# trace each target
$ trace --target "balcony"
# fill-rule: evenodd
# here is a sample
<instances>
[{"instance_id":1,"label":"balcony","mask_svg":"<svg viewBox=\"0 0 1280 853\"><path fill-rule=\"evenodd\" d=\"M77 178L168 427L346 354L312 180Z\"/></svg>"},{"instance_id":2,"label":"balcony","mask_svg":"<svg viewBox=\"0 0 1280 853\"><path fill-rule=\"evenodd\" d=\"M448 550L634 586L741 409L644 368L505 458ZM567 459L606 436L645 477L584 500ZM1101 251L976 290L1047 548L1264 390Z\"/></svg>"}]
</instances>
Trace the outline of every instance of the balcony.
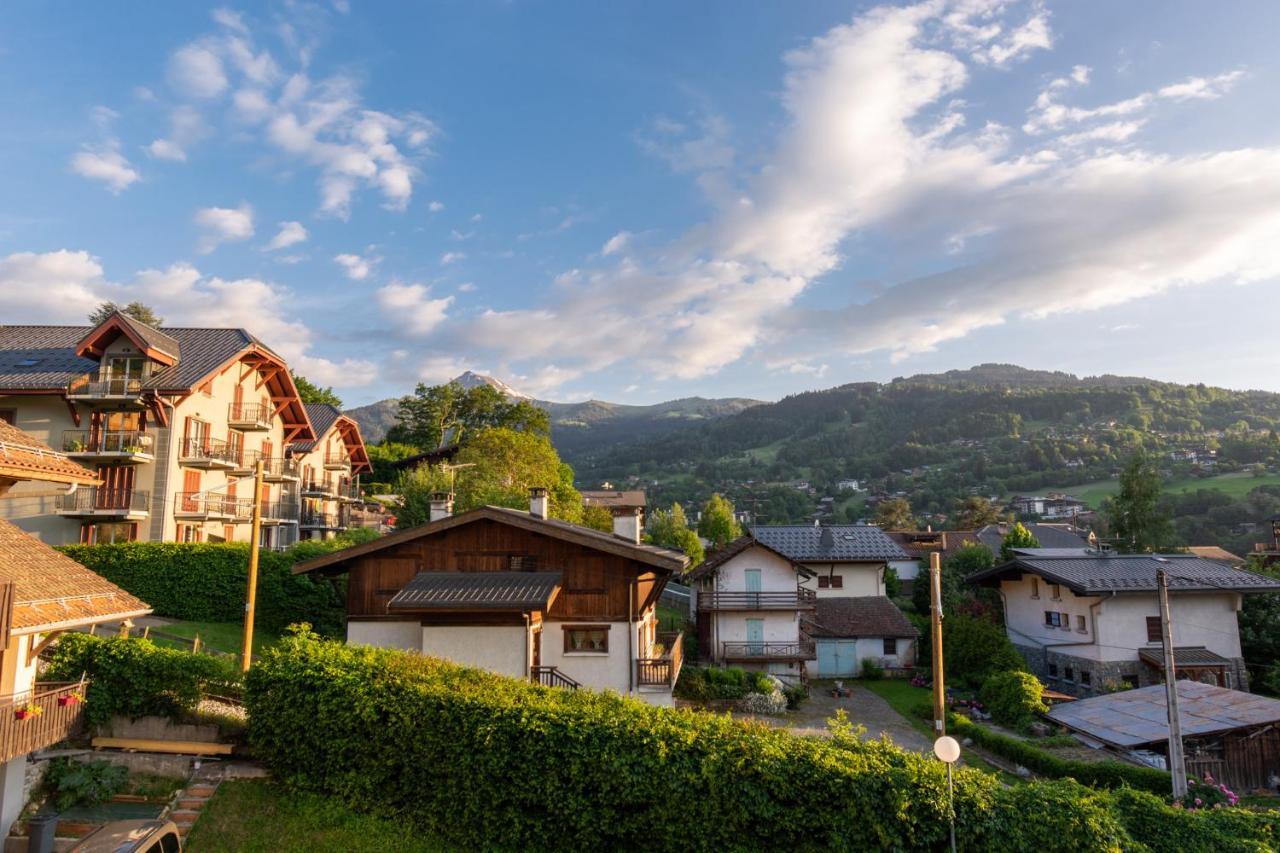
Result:
<instances>
[{"instance_id":1,"label":"balcony","mask_svg":"<svg viewBox=\"0 0 1280 853\"><path fill-rule=\"evenodd\" d=\"M225 441L206 437L204 438L187 438L181 442L178 456L180 464L188 467L205 469L232 470L241 464L239 460L239 452Z\"/></svg>"},{"instance_id":2,"label":"balcony","mask_svg":"<svg viewBox=\"0 0 1280 853\"><path fill-rule=\"evenodd\" d=\"M301 494L305 496L324 497L336 497L337 487L335 481L328 479L322 480L304 480L300 487Z\"/></svg>"},{"instance_id":3,"label":"balcony","mask_svg":"<svg viewBox=\"0 0 1280 853\"><path fill-rule=\"evenodd\" d=\"M64 741L79 729L82 723L85 696L89 681L66 683L37 682L30 694L0 696L0 762L7 762L12 759ZM19 720L17 714L31 706L41 708L40 712Z\"/></svg>"},{"instance_id":4,"label":"balcony","mask_svg":"<svg viewBox=\"0 0 1280 853\"><path fill-rule=\"evenodd\" d=\"M351 461L349 455L344 452L338 452L326 450L324 461L324 467L328 470L349 470L351 466Z\"/></svg>"},{"instance_id":5,"label":"balcony","mask_svg":"<svg viewBox=\"0 0 1280 853\"><path fill-rule=\"evenodd\" d=\"M228 425L233 428L252 431L260 431L272 429L273 412L270 406L259 403L230 403L228 411Z\"/></svg>"},{"instance_id":6,"label":"balcony","mask_svg":"<svg viewBox=\"0 0 1280 853\"><path fill-rule=\"evenodd\" d=\"M816 644L812 639L802 638L796 642L722 642L722 661L731 662L807 661L816 659Z\"/></svg>"},{"instance_id":7,"label":"balcony","mask_svg":"<svg viewBox=\"0 0 1280 853\"><path fill-rule=\"evenodd\" d=\"M261 523L265 525L297 524L299 519L299 507L297 503L286 501L278 501L274 502L264 502L261 506Z\"/></svg>"},{"instance_id":8,"label":"balcony","mask_svg":"<svg viewBox=\"0 0 1280 853\"><path fill-rule=\"evenodd\" d=\"M699 611L750 611L773 610L803 610L816 608L817 595L813 590L799 589L794 591L776 592L713 591L698 591L697 606Z\"/></svg>"},{"instance_id":9,"label":"balcony","mask_svg":"<svg viewBox=\"0 0 1280 853\"><path fill-rule=\"evenodd\" d=\"M291 458L271 457L262 459L264 466L264 480L271 482L296 481L300 479L300 470L297 461Z\"/></svg>"},{"instance_id":10,"label":"balcony","mask_svg":"<svg viewBox=\"0 0 1280 853\"><path fill-rule=\"evenodd\" d=\"M74 493L59 495L56 513L61 516L80 518L101 518L135 520L147 518L149 511L149 492L126 488L89 487L77 489Z\"/></svg>"},{"instance_id":11,"label":"balcony","mask_svg":"<svg viewBox=\"0 0 1280 853\"><path fill-rule=\"evenodd\" d=\"M656 640L664 647L663 654L658 657L641 658L636 661L637 685L641 687L663 687L671 690L677 681L683 661L683 632L659 632Z\"/></svg>"},{"instance_id":12,"label":"balcony","mask_svg":"<svg viewBox=\"0 0 1280 853\"><path fill-rule=\"evenodd\" d=\"M335 488L335 494L338 499L342 501L351 502L362 500L361 490L359 484L354 482L340 482Z\"/></svg>"},{"instance_id":13,"label":"balcony","mask_svg":"<svg viewBox=\"0 0 1280 853\"><path fill-rule=\"evenodd\" d=\"M62 450L71 458L127 463L141 463L154 461L154 438L151 434L138 431L112 431L66 430L63 434Z\"/></svg>"},{"instance_id":14,"label":"balcony","mask_svg":"<svg viewBox=\"0 0 1280 853\"><path fill-rule=\"evenodd\" d=\"M176 492L174 498L174 517L185 520L212 520L235 523L250 521L252 514L252 500L233 498L224 495Z\"/></svg>"},{"instance_id":15,"label":"balcony","mask_svg":"<svg viewBox=\"0 0 1280 853\"><path fill-rule=\"evenodd\" d=\"M86 374L71 380L66 389L66 396L68 400L91 403L104 403L141 408L145 406L143 380L139 377L126 377L96 374Z\"/></svg>"},{"instance_id":16,"label":"balcony","mask_svg":"<svg viewBox=\"0 0 1280 853\"><path fill-rule=\"evenodd\" d=\"M341 522L341 517L336 513L331 513L303 510L299 521L301 528L308 529L338 530L345 529Z\"/></svg>"}]
</instances>

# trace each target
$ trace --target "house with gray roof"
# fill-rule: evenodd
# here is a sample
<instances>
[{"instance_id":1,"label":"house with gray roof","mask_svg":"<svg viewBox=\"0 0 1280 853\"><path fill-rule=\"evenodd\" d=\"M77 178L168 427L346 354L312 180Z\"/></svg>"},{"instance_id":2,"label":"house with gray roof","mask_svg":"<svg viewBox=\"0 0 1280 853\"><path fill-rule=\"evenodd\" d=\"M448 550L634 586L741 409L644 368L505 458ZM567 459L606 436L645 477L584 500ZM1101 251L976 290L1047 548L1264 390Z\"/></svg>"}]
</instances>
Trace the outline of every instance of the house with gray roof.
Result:
<instances>
[{"instance_id":1,"label":"house with gray roof","mask_svg":"<svg viewBox=\"0 0 1280 853\"><path fill-rule=\"evenodd\" d=\"M998 590L1003 601L1006 633L1036 674L1054 689L1074 695L1094 695L1124 684L1133 687L1162 682L1164 675L1164 656L1157 592L1157 572L1164 571L1168 578L1175 669L1179 678L1192 678L1226 688L1247 690L1248 679L1241 652L1237 618L1245 594L1280 592L1280 582L1216 561L1189 554L1118 554L1086 548L1019 549L1012 560L969 576L967 583Z\"/></svg>"},{"instance_id":2,"label":"house with gray roof","mask_svg":"<svg viewBox=\"0 0 1280 853\"><path fill-rule=\"evenodd\" d=\"M297 540L300 508L298 464L288 455L290 446L319 440L284 358L250 333L238 328L154 328L117 311L95 326L0 326L0 419L20 427L97 473L100 483L71 491L36 482L15 487L0 502L0 516L50 544L132 541L248 541L253 510L253 475L257 460L262 460L266 483L261 502L264 545L281 548ZM354 477L363 467L356 459L343 471L332 469L333 476Z\"/></svg>"}]
</instances>

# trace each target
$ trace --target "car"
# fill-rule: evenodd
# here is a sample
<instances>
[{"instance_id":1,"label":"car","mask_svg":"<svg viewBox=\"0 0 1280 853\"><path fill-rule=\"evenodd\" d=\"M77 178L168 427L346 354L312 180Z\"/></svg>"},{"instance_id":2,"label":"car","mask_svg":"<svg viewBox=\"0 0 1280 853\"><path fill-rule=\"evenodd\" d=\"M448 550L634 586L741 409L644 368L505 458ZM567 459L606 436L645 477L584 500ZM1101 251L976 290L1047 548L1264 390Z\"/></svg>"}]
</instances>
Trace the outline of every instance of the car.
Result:
<instances>
[{"instance_id":1,"label":"car","mask_svg":"<svg viewBox=\"0 0 1280 853\"><path fill-rule=\"evenodd\" d=\"M104 825L87 834L71 849L72 853L178 853L183 849L178 829L172 821L152 819L115 821Z\"/></svg>"}]
</instances>

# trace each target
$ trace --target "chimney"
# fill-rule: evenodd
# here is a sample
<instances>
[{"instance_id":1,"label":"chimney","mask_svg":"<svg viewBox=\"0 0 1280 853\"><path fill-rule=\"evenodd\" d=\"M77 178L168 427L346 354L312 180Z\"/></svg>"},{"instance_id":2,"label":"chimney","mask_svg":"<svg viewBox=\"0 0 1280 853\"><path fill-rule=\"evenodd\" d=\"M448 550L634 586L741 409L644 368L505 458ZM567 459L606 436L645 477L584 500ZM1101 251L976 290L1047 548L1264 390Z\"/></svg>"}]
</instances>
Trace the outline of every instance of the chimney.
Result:
<instances>
[{"instance_id":1,"label":"chimney","mask_svg":"<svg viewBox=\"0 0 1280 853\"><path fill-rule=\"evenodd\" d=\"M534 487L530 489L530 514L535 517L546 520L549 516L549 504L548 489L541 487Z\"/></svg>"},{"instance_id":2,"label":"chimney","mask_svg":"<svg viewBox=\"0 0 1280 853\"><path fill-rule=\"evenodd\" d=\"M637 508L624 508L615 512L613 516L613 531L614 535L633 544L639 544L641 540L641 514Z\"/></svg>"},{"instance_id":3,"label":"chimney","mask_svg":"<svg viewBox=\"0 0 1280 853\"><path fill-rule=\"evenodd\" d=\"M454 498L453 493L439 492L434 492L430 495L429 508L429 521L434 522L447 518L452 515Z\"/></svg>"}]
</instances>

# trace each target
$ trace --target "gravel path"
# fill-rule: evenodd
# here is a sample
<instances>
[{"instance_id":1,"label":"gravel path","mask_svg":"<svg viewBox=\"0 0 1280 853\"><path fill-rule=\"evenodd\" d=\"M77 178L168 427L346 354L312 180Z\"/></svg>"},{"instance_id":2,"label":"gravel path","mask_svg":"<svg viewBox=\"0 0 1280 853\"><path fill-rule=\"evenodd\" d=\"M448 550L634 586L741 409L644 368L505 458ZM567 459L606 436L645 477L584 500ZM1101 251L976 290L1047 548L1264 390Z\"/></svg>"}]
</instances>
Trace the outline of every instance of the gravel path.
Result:
<instances>
[{"instance_id":1,"label":"gravel path","mask_svg":"<svg viewBox=\"0 0 1280 853\"><path fill-rule=\"evenodd\" d=\"M876 739L886 733L899 747L912 752L931 751L932 745L928 738L913 727L910 722L893 709L885 700L868 690L855 684L850 684L851 696L837 699L817 685L799 710L790 711L783 717L757 717L761 721L775 726L787 728L800 736L828 736L826 722L840 709L844 709L851 724L865 726L865 738Z\"/></svg>"}]
</instances>

